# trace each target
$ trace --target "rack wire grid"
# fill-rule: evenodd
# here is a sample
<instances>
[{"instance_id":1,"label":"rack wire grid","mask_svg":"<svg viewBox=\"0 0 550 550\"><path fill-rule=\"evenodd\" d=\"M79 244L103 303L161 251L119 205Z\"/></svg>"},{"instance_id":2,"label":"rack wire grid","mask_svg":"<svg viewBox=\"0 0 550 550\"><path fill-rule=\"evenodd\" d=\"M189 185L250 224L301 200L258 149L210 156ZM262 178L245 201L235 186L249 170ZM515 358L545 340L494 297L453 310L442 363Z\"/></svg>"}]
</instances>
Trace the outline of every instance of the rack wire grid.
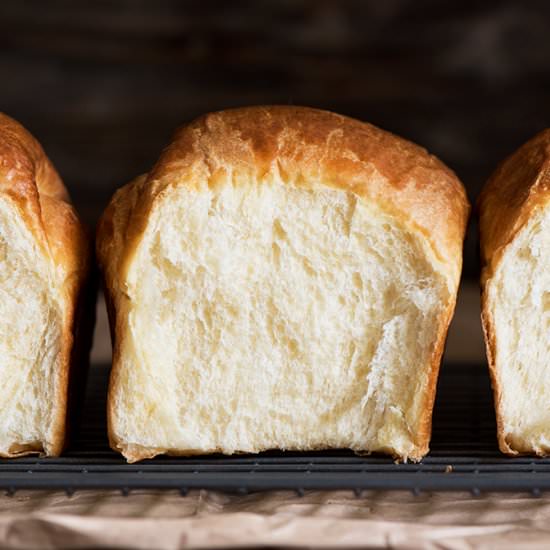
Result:
<instances>
[{"instance_id":1,"label":"rack wire grid","mask_svg":"<svg viewBox=\"0 0 550 550\"><path fill-rule=\"evenodd\" d=\"M475 495L485 491L529 491L534 497L550 489L550 459L506 457L498 452L492 396L486 366L444 365L441 371L434 415L431 453L420 463L397 463L385 456L358 456L348 451L317 452L313 453L269 452L256 455L185 457L160 457L135 464L127 464L123 458L109 448L106 435L105 402L108 374L108 366L96 366L91 368L84 404L82 421L67 452L60 458L38 458L0 459L0 487L10 495L21 489L42 489L65 490L68 494L81 489L117 489L126 494L135 489L175 489L185 494L192 488L246 493L250 491L277 490L292 490L300 494L307 490L350 489L358 495L364 490L409 490L416 494L423 491L466 490Z\"/></svg>"}]
</instances>

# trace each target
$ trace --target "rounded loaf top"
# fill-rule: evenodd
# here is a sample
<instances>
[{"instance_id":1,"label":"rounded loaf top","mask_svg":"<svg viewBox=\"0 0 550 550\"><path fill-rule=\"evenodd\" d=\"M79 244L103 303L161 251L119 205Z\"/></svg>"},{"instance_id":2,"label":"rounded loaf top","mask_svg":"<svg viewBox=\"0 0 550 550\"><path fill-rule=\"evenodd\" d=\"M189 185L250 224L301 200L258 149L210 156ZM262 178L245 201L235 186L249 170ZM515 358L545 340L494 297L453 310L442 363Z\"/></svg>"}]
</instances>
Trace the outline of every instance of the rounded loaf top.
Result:
<instances>
[{"instance_id":1,"label":"rounded loaf top","mask_svg":"<svg viewBox=\"0 0 550 550\"><path fill-rule=\"evenodd\" d=\"M169 185L185 185L191 187L212 186L229 178L237 185L243 181L253 180L258 181L275 178L290 184L308 187L324 185L354 193L364 201L374 203L410 227L423 233L439 261L443 262L450 281L458 281L462 265L462 245L469 212L469 205L463 185L451 170L421 147L367 123L326 111L304 107L288 106L259 106L233 109L207 114L179 128L151 171L122 190L122 195L127 195L127 202L121 195L115 196L114 203L126 203L119 209L125 220L111 220L118 226L121 222L128 227L127 237L140 239L156 197ZM117 217L110 210L106 218Z\"/></svg>"}]
</instances>

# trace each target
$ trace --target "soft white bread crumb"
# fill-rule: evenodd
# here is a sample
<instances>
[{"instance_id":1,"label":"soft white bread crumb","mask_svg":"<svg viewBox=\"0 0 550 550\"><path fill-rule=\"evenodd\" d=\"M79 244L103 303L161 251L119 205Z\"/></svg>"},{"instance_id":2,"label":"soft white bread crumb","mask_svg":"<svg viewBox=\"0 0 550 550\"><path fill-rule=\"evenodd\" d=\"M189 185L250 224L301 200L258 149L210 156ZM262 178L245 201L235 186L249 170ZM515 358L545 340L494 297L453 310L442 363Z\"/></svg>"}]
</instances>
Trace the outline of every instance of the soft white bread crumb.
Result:
<instances>
[{"instance_id":1,"label":"soft white bread crumb","mask_svg":"<svg viewBox=\"0 0 550 550\"><path fill-rule=\"evenodd\" d=\"M0 199L0 373L2 384L0 403L0 454L5 454L25 448L40 449L42 441L52 440L51 404L54 380L52 372L59 360L61 321L59 294L54 281L54 276L37 243L23 222L16 207L5 199Z\"/></svg>"},{"instance_id":2,"label":"soft white bread crumb","mask_svg":"<svg viewBox=\"0 0 550 550\"><path fill-rule=\"evenodd\" d=\"M438 319L450 297L444 278L431 267L421 241L389 217L357 201L353 194L329 189L302 190L280 183L259 182L193 190L180 186L167 193L151 215L146 232L128 272L126 291L131 304L121 357L118 391L114 395L114 426L119 439L139 446L207 452L255 452L269 448L310 449L329 447L387 451L405 457L414 451L414 432L420 420L428 377L427 366L436 340Z\"/></svg>"},{"instance_id":3,"label":"soft white bread crumb","mask_svg":"<svg viewBox=\"0 0 550 550\"><path fill-rule=\"evenodd\" d=\"M550 409L548 405L550 393L550 341L548 333L550 326L550 206L536 212L504 252L497 268L487 288L487 312L491 315L496 343L495 354L496 373L500 390L499 404L502 426L502 436L512 449L539 454L550 454Z\"/></svg>"},{"instance_id":4,"label":"soft white bread crumb","mask_svg":"<svg viewBox=\"0 0 550 550\"><path fill-rule=\"evenodd\" d=\"M98 232L99 255L105 270L115 337L114 364L109 397L109 427L112 445L132 461L162 453L175 454L257 452L269 449L298 450L349 448L359 452L385 452L403 458L419 459L427 451L436 378L444 337L453 310L460 269L460 246L468 209L460 187L446 174L439 181L433 172L425 172L420 186L403 171L404 190L390 190L383 175L367 166L355 183L356 191L314 172L324 162L315 146L315 138L334 146L323 158L328 162L334 153L358 163L359 155L351 149L342 154L338 148L339 124L351 125L348 118L302 109L296 114L283 108L266 111L265 126L260 123L264 112L251 110L247 123L232 120L232 113L216 115L205 123L207 136L219 120L228 120L223 140L197 144L197 150L205 153L208 173L202 177L202 159L185 171L189 161L185 155L171 157L171 150L156 172L121 190L115 197ZM450 187L457 205L446 212L454 235L446 244L447 233L439 233L436 246L420 223L440 224ZM276 134L267 130L257 140L254 160L250 160L245 135L254 121L261 128L283 121ZM275 144L282 151L286 138L296 146L269 163L257 160ZM314 120L316 133L307 137L309 149L292 134L294 122L303 133L304 126ZM423 190L431 184L430 175L443 186L431 202L421 200ZM402 159L408 146L399 141L400 148L384 149ZM365 189L381 194L379 199L365 197ZM326 135L316 118L328 119ZM411 210L393 200L398 193ZM290 170L290 157L302 167ZM424 203L423 216L413 214ZM181 142L194 135L192 126ZM426 156L424 167L436 162Z\"/></svg>"}]
</instances>

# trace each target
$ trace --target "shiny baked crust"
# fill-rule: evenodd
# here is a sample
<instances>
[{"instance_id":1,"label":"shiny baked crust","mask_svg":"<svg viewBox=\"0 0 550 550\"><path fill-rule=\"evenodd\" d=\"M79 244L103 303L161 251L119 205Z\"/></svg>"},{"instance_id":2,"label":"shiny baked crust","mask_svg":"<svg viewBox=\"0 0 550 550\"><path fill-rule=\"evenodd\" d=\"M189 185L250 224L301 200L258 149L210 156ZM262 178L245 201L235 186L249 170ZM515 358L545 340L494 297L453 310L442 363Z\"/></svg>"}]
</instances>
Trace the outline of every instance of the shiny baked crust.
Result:
<instances>
[{"instance_id":1,"label":"shiny baked crust","mask_svg":"<svg viewBox=\"0 0 550 550\"><path fill-rule=\"evenodd\" d=\"M431 433L431 419L439 366L448 327L454 311L456 294L461 272L463 240L469 213L469 205L463 186L453 172L422 148L371 125L329 112L300 107L277 106L243 108L206 115L179 129L153 169L117 191L102 218L97 232L97 252L104 276L114 340L113 367L109 397L109 419L113 413L113 388L118 384L117 369L120 358L119 331L123 330L127 308L124 285L126 272L147 225L149 214L164 191L175 185L197 186L206 180L209 186L215 186L218 179L233 170L256 177L275 172L285 181L290 173L293 182L321 181L327 186L352 192L363 201L376 203L384 211L399 218L404 225L423 234L433 254L432 259L445 278L452 297L440 318L426 394L422 426L417 435L417 451L408 458L419 459L427 452ZM128 460L135 461L168 451L172 454L188 454L156 448L124 447L116 438L110 424L109 433L112 447L123 451Z\"/></svg>"},{"instance_id":2,"label":"shiny baked crust","mask_svg":"<svg viewBox=\"0 0 550 550\"><path fill-rule=\"evenodd\" d=\"M0 454L7 457L20 456L37 452L50 456L60 455L65 443L68 389L73 347L73 335L75 328L75 311L80 291L87 276L90 260L90 248L88 240L59 175L37 141L16 121L0 112L0 193L17 207L18 213L56 275L55 280L64 306L63 311L58 365L55 370L55 398L52 404L54 421L51 440L41 442L43 448L32 448L14 445L10 452Z\"/></svg>"},{"instance_id":3,"label":"shiny baked crust","mask_svg":"<svg viewBox=\"0 0 550 550\"><path fill-rule=\"evenodd\" d=\"M503 412L501 407L502 389L496 366L496 342L495 322L491 315L488 289L500 265L506 251L534 215L550 202L550 129L546 129L527 142L500 164L485 185L478 200L480 243L482 266L481 281L482 323L484 332L489 369L493 389L497 423L497 436L500 449L503 453L514 455L525 453L534 454L535 450L527 448L518 448L507 439L504 428Z\"/></svg>"}]
</instances>

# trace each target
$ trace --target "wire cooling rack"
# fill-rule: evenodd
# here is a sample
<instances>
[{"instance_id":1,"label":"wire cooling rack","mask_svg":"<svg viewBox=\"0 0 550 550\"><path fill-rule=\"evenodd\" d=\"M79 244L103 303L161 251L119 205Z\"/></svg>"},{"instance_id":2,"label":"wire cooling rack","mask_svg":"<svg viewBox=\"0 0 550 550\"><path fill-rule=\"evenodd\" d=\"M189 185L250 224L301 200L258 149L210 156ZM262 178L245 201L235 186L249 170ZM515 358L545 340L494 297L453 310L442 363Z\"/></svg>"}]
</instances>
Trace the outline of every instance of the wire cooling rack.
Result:
<instances>
[{"instance_id":1,"label":"wire cooling rack","mask_svg":"<svg viewBox=\"0 0 550 550\"><path fill-rule=\"evenodd\" d=\"M177 489L183 494L192 489L212 489L236 492L288 489L301 493L310 489L350 489L359 494L364 490L409 490L413 492L447 490L467 490L475 494L485 491L529 491L535 496L550 488L550 459L510 458L500 454L496 444L494 415L487 369L483 367L444 365L441 372L435 409L431 453L420 463L398 464L383 456L359 457L350 452L282 453L275 452L230 457L216 456L185 458L160 457L130 465L108 447L105 429L105 402L108 368L104 366L92 366L85 400L83 421L64 457L53 459L39 459L31 457L0 461L0 488L11 494L20 489L63 489L69 494L77 490L95 488L117 489L127 494L134 489Z\"/></svg>"}]
</instances>

